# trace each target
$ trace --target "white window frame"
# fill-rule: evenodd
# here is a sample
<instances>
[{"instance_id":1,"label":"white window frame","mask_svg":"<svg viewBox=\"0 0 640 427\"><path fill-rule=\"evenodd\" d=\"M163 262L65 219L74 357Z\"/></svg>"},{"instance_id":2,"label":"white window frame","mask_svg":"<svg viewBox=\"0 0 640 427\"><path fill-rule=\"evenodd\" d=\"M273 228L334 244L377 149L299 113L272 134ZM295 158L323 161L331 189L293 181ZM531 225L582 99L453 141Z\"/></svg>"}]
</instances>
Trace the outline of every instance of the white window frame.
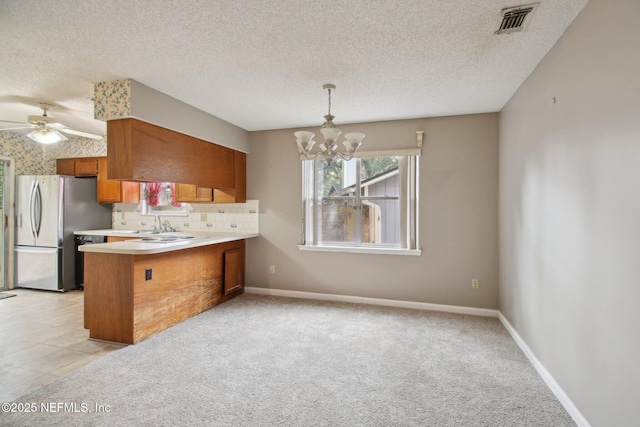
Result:
<instances>
[{"instance_id":1,"label":"white window frame","mask_svg":"<svg viewBox=\"0 0 640 427\"><path fill-rule=\"evenodd\" d=\"M399 171L401 179L401 194L405 194L404 201L401 197L401 213L400 226L402 234L400 246L365 244L367 245L349 244L321 243L316 240L317 220L312 202L317 199L315 180L316 161L301 157L302 163L302 242L299 246L299 250L306 251L340 252L355 253L410 255L417 256L421 254L419 243L418 211L419 201L419 170L420 148L414 149L359 152L353 158L380 157L400 156ZM360 199L360 191L356 191L356 199Z\"/></svg>"}]
</instances>

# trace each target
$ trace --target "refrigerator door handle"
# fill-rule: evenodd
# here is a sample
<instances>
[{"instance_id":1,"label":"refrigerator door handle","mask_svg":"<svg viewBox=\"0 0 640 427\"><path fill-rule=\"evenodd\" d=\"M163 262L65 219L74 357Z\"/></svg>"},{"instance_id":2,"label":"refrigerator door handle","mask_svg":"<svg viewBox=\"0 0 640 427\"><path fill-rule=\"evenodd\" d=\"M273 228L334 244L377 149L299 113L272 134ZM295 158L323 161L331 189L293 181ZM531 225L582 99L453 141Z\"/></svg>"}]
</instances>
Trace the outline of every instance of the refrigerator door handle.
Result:
<instances>
[{"instance_id":1,"label":"refrigerator door handle","mask_svg":"<svg viewBox=\"0 0 640 427\"><path fill-rule=\"evenodd\" d=\"M40 187L37 181L33 185L31 190L30 199L30 219L31 231L34 238L39 237L41 224L42 220L42 197Z\"/></svg>"},{"instance_id":2,"label":"refrigerator door handle","mask_svg":"<svg viewBox=\"0 0 640 427\"><path fill-rule=\"evenodd\" d=\"M37 224L36 231L39 238L42 221L42 196L39 183L37 185L36 195L37 194L36 200L37 206L37 211L36 224Z\"/></svg>"},{"instance_id":3,"label":"refrigerator door handle","mask_svg":"<svg viewBox=\"0 0 640 427\"><path fill-rule=\"evenodd\" d=\"M34 181L31 186L30 190L29 201L29 220L30 230L32 235L34 239L36 238L35 227L35 196L36 186L37 182Z\"/></svg>"}]
</instances>

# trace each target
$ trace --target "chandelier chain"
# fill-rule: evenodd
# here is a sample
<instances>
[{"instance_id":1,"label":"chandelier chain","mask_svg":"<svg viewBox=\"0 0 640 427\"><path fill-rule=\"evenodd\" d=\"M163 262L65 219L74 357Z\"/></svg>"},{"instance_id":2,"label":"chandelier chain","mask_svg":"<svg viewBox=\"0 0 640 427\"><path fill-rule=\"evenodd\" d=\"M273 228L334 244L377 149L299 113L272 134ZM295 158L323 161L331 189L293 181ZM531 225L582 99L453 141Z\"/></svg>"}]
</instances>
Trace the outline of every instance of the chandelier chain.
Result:
<instances>
[{"instance_id":1,"label":"chandelier chain","mask_svg":"<svg viewBox=\"0 0 640 427\"><path fill-rule=\"evenodd\" d=\"M331 88L328 88L328 115L331 115Z\"/></svg>"}]
</instances>

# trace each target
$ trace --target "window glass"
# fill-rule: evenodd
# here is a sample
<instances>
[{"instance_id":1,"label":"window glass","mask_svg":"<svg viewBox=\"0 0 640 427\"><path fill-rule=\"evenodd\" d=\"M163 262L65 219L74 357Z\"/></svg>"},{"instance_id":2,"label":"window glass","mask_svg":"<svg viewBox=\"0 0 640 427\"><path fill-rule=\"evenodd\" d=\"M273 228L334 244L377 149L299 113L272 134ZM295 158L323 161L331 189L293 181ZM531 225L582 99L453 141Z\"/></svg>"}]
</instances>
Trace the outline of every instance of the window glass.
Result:
<instances>
[{"instance_id":1,"label":"window glass","mask_svg":"<svg viewBox=\"0 0 640 427\"><path fill-rule=\"evenodd\" d=\"M417 156L372 156L352 159L348 161L337 159L332 161L322 160L303 161L304 244L308 246L329 246L333 245L367 247L377 247L415 249L416 243L415 234L416 202L416 194L411 194L417 187L415 183L417 167Z\"/></svg>"},{"instance_id":2,"label":"window glass","mask_svg":"<svg viewBox=\"0 0 640 427\"><path fill-rule=\"evenodd\" d=\"M141 214L174 214L183 215L187 213L185 203L176 202L175 197L175 184L170 182L146 182L141 184Z\"/></svg>"}]
</instances>

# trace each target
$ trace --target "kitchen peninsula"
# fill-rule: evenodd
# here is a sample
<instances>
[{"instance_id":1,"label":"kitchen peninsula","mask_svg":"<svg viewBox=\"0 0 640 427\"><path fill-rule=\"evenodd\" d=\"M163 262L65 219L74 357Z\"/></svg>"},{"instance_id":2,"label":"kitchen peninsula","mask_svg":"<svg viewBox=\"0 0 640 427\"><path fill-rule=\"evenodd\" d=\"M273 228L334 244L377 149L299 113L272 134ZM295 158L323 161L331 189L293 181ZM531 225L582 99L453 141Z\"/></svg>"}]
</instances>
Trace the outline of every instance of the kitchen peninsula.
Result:
<instances>
[{"instance_id":1,"label":"kitchen peninsula","mask_svg":"<svg viewBox=\"0 0 640 427\"><path fill-rule=\"evenodd\" d=\"M84 292L85 304L85 326L90 332L90 338L121 343L134 344L244 292L245 239L259 236L256 234L216 233L195 232L185 233L138 234L134 231L110 230L104 234L124 240L107 243L80 246L80 251L84 252L85 284Z\"/></svg>"}]
</instances>

